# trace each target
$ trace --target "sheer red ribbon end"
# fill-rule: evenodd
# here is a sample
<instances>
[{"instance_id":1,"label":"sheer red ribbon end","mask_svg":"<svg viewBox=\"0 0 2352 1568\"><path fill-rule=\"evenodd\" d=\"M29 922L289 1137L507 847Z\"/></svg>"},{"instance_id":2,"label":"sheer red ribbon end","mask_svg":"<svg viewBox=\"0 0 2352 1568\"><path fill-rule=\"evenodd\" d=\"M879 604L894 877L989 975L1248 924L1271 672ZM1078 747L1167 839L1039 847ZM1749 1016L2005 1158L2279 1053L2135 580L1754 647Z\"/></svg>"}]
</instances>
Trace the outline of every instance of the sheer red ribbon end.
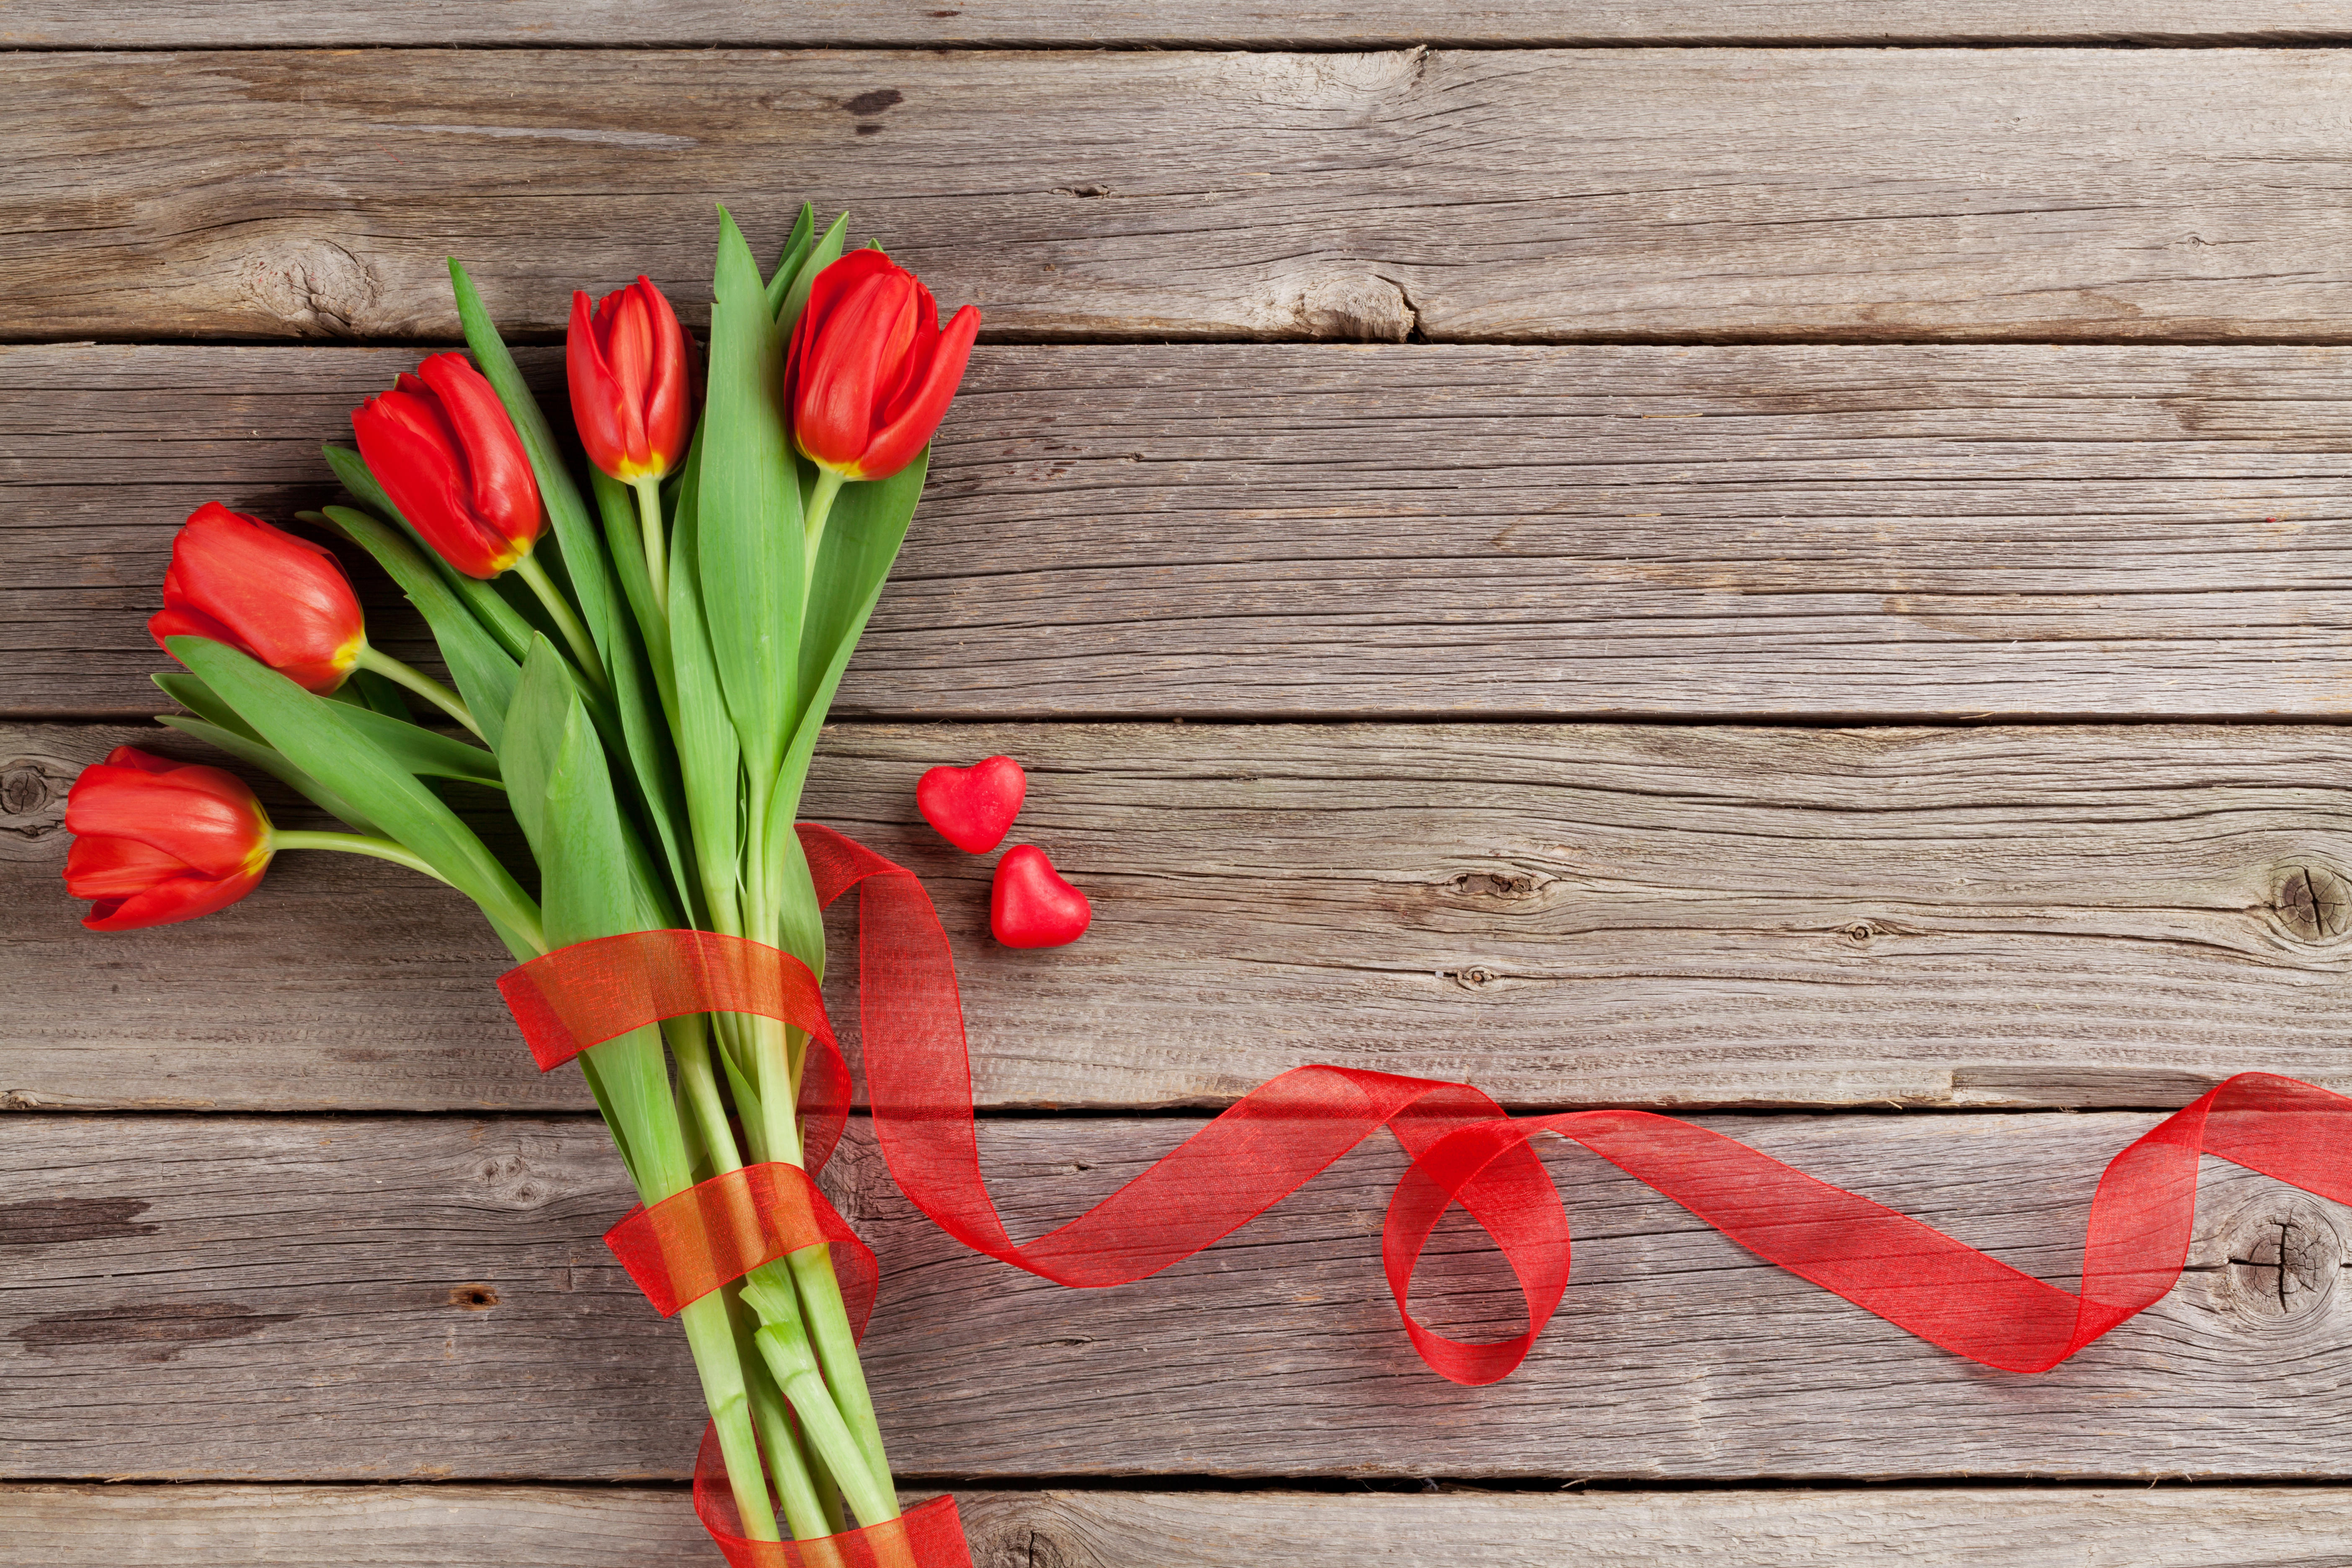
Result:
<instances>
[{"instance_id":1,"label":"sheer red ribbon end","mask_svg":"<svg viewBox=\"0 0 2352 1568\"><path fill-rule=\"evenodd\" d=\"M698 1456L693 1492L697 1515L731 1568L971 1568L971 1562L953 1498L946 1495L927 1501L896 1520L807 1542L762 1542L743 1536L714 1428L707 1426Z\"/></svg>"},{"instance_id":2,"label":"sheer red ribbon end","mask_svg":"<svg viewBox=\"0 0 2352 1568\"><path fill-rule=\"evenodd\" d=\"M1013 1241L981 1177L967 1050L950 948L928 896L912 874L833 830L803 824L799 832L822 902L859 889L862 1048L876 1136L899 1187L931 1220L972 1248L1059 1284L1090 1288L1133 1282L1195 1254L1281 1200L1380 1128L1398 1137L1412 1161L1392 1196L1381 1239L1384 1268L1409 1337L1430 1367L1458 1384L1496 1382L1523 1360L1563 1299L1572 1252L1565 1206L1528 1140L1546 1131L1576 1142L1686 1209L1743 1247L1950 1352L2007 1372L2045 1371L2163 1297L2188 1260L2200 1155L2210 1153L2337 1202L2352 1202L2352 1100L2271 1074L2240 1074L2158 1125L2110 1162L2091 1204L2080 1293L2053 1286L1874 1201L1822 1182L1712 1131L1664 1116L1613 1110L1513 1119L1475 1087L1328 1066L1299 1067L1264 1083L1091 1210L1029 1244ZM811 1035L803 1093L813 1152L832 1146L849 1101L849 1075L824 1021L814 977L784 954L705 933L660 931L581 943L515 970L500 983L542 1066L657 1018L700 1011L747 1012L786 1020ZM693 1198L636 1247L678 1282L724 1279L741 1257L841 1223L805 1180L760 1184ZM1425 1327L1408 1310L1412 1275L1441 1215L1458 1204L1488 1232L1514 1272L1526 1302L1527 1331L1497 1343L1455 1341ZM748 1205L778 1238L726 1253ZM691 1263L702 1246L713 1248L707 1270Z\"/></svg>"},{"instance_id":3,"label":"sheer red ribbon end","mask_svg":"<svg viewBox=\"0 0 2352 1568\"><path fill-rule=\"evenodd\" d=\"M721 1174L649 1207L640 1205L607 1232L604 1239L639 1288L664 1318L761 1266L809 1247L832 1243L838 1247L833 1259L854 1329L862 1335L876 1297L879 1273L874 1256L799 1166L770 1162Z\"/></svg>"}]
</instances>

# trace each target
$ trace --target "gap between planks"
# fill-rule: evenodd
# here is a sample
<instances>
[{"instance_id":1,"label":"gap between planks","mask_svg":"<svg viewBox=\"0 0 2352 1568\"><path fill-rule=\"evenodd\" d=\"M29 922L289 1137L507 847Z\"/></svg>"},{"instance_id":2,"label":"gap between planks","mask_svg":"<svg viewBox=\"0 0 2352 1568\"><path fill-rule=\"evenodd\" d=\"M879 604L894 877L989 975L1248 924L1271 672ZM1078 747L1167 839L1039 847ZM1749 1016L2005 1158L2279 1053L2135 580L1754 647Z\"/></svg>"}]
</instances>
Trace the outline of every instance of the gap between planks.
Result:
<instances>
[{"instance_id":1,"label":"gap between planks","mask_svg":"<svg viewBox=\"0 0 2352 1568\"><path fill-rule=\"evenodd\" d=\"M1458 1492L1425 1497L1082 1490L960 1492L976 1568L1452 1568L1471 1558L1492 1568L1667 1568L1706 1558L1763 1568L1899 1563L1932 1568L1999 1562L2006 1568L2227 1568L2352 1556L2352 1489L2225 1487L2182 1490L1889 1489L1861 1491L1526 1497ZM629 1488L107 1488L0 1487L0 1563L11 1568L577 1568L583 1563L625 1563L633 1568L708 1568L712 1551L677 1490Z\"/></svg>"},{"instance_id":2,"label":"gap between planks","mask_svg":"<svg viewBox=\"0 0 2352 1568\"><path fill-rule=\"evenodd\" d=\"M1380 1268L1379 1220L1404 1160L1378 1136L1239 1233L1151 1279L1112 1290L1066 1291L964 1250L906 1202L861 1122L824 1176L829 1194L879 1254L885 1286L864 1353L899 1472L1001 1483L1055 1477L1580 1478L1637 1484L1893 1478L2335 1479L2352 1379L2339 1352L2352 1311L2344 1209L2209 1159L2185 1277L2160 1304L2046 1375L1997 1374L1937 1350L1745 1252L1596 1158L1548 1144L1579 1246L1562 1311L1511 1379L1482 1389L1444 1384L1412 1356ZM0 1118L9 1266L0 1295L0 1474L196 1481L681 1478L705 1420L680 1335L652 1315L597 1239L632 1198L603 1129L578 1121L141 1118L131 1140L106 1118ZM2080 1272L2085 1210L2101 1168L2156 1116L1742 1119L1714 1124L1765 1152L1934 1225L2036 1277L2072 1288ZM1009 1231L1034 1237L1103 1198L1192 1131L1174 1121L1022 1121L982 1128L982 1163ZM1415 1314L1442 1332L1488 1340L1517 1331L1519 1295L1477 1232L1444 1226L1415 1281Z\"/></svg>"},{"instance_id":3,"label":"gap between planks","mask_svg":"<svg viewBox=\"0 0 2352 1568\"><path fill-rule=\"evenodd\" d=\"M1542 340L1567 336L2342 338L2352 312L2336 227L2337 106L2352 88L2352 55L2324 48L1666 48L1332 53L373 49L8 55L0 134L18 154L1 206L16 319L52 337L452 335L443 258L457 236L498 318L513 328L560 331L574 285L646 271L688 305L705 295L714 200L730 200L759 245L774 246L803 193L828 207L846 202L950 302L978 301L999 336Z\"/></svg>"},{"instance_id":4,"label":"gap between planks","mask_svg":"<svg viewBox=\"0 0 2352 1568\"><path fill-rule=\"evenodd\" d=\"M2200 719L2340 721L2352 711L2338 532L2352 514L2352 350L2144 347L1550 348L1202 345L983 349L938 441L930 492L840 695L844 716L907 720L1511 718L1848 722ZM316 444L341 435L351 407L414 360L401 350L47 347L0 350L0 487L13 542L0 556L0 704L20 714L152 713L159 655L144 629L179 520L205 499L282 520L333 493ZM419 651L417 625L373 568L361 571L381 639L404 657ZM551 393L562 385L558 355L524 355Z\"/></svg>"},{"instance_id":5,"label":"gap between planks","mask_svg":"<svg viewBox=\"0 0 2352 1568\"><path fill-rule=\"evenodd\" d=\"M2180 1105L2232 1071L2273 1070L2345 1088L2352 948L2352 733L2308 727L1808 731L1632 726L835 726L821 744L805 808L921 875L953 941L983 1107L1093 1109L1222 1105L1281 1070L1317 1059L1478 1084L1507 1104L1988 1108ZM576 1075L532 1072L492 985L508 963L462 899L372 860L288 855L253 898L205 921L108 937L83 931L59 882L62 796L79 768L121 742L197 759L205 749L159 730L0 726L0 923L10 1103L16 1107L407 1110L585 1108ZM949 850L912 811L913 784L927 766L1002 752L1022 759L1033 781L1017 837L1041 845L1097 904L1095 929L1068 949L1012 952L985 939L990 859ZM834 927L828 1008L855 1053L855 944L845 914Z\"/></svg>"}]
</instances>

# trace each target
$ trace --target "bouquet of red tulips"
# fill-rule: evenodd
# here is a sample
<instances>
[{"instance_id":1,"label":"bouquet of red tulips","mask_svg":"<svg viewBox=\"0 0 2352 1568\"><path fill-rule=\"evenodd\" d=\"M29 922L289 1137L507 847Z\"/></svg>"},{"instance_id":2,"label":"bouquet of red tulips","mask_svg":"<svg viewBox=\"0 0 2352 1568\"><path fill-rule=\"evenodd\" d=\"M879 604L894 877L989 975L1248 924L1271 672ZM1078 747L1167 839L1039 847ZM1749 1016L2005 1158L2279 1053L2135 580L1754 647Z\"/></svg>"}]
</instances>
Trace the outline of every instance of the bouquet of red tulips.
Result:
<instances>
[{"instance_id":1,"label":"bouquet of red tulips","mask_svg":"<svg viewBox=\"0 0 2352 1568\"><path fill-rule=\"evenodd\" d=\"M924 483L929 443L958 386L979 322L967 306L942 329L929 291L876 247L843 255L846 216L820 236L807 207L770 276L722 212L706 374L665 297L644 277L594 304L576 294L566 348L572 422L587 461L585 489L461 268L450 269L471 355L437 353L353 414L358 449L326 448L352 501L302 518L365 549L422 612L447 669L449 686L373 648L337 557L324 547L214 503L198 509L177 537L153 635L185 669L155 679L185 712L162 720L279 779L350 827L348 833L282 831L234 774L122 749L82 775L68 800L68 889L96 904L84 923L110 931L195 919L247 896L283 849L337 849L393 860L470 896L519 962L620 933L689 931L781 950L820 976L825 961L820 904L793 822L811 754L837 685L898 551ZM814 1540L898 1519L895 1491L830 1247L811 1244L673 1305L695 1356L742 1536ZM590 1046L577 1058L648 1212L729 1173L802 1165L808 1130L798 1110L808 1032L749 1012L688 1014ZM444 798L451 782L503 791L537 877L511 872ZM677 1252L677 1226L650 1245Z\"/></svg>"}]
</instances>

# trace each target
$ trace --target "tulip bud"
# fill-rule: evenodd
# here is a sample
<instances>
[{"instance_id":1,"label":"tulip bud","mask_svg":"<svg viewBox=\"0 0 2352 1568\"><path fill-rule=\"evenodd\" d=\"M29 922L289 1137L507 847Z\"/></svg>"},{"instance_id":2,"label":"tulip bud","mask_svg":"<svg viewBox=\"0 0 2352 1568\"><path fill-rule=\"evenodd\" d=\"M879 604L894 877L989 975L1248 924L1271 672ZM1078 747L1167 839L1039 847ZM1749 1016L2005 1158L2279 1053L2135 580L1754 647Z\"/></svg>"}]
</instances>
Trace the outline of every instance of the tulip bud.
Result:
<instances>
[{"instance_id":1,"label":"tulip bud","mask_svg":"<svg viewBox=\"0 0 2352 1568\"><path fill-rule=\"evenodd\" d=\"M352 416L358 446L370 469L406 521L454 568L478 579L495 578L528 555L545 524L541 497L524 448L493 388L462 354L448 352L427 358L415 374L400 374L395 388L369 401Z\"/></svg>"},{"instance_id":2,"label":"tulip bud","mask_svg":"<svg viewBox=\"0 0 2352 1568\"><path fill-rule=\"evenodd\" d=\"M148 627L160 646L173 636L196 635L237 648L315 693L331 693L346 680L366 647L362 610L340 563L329 550L216 503L206 503L189 517L174 539L172 560L163 583L163 609L150 618Z\"/></svg>"},{"instance_id":3,"label":"tulip bud","mask_svg":"<svg viewBox=\"0 0 2352 1568\"><path fill-rule=\"evenodd\" d=\"M90 930L122 931L180 922L215 911L243 898L258 884L272 857L272 827L253 790L233 775L215 768L173 762L124 746L82 772L68 795L64 826L75 837L63 875L70 896L97 901L82 923Z\"/></svg>"},{"instance_id":4,"label":"tulip bud","mask_svg":"<svg viewBox=\"0 0 2352 1568\"><path fill-rule=\"evenodd\" d=\"M567 373L574 423L589 458L605 474L624 483L666 476L684 453L690 426L692 395L687 341L671 307L656 288L642 275L632 284L604 298L591 312L588 294L575 290L567 342Z\"/></svg>"},{"instance_id":5,"label":"tulip bud","mask_svg":"<svg viewBox=\"0 0 2352 1568\"><path fill-rule=\"evenodd\" d=\"M915 278L877 250L859 250L839 259L818 275L789 345L784 389L799 452L847 479L884 479L906 467L931 438L957 389L980 323L978 310L962 306L942 331L932 297Z\"/></svg>"}]
</instances>

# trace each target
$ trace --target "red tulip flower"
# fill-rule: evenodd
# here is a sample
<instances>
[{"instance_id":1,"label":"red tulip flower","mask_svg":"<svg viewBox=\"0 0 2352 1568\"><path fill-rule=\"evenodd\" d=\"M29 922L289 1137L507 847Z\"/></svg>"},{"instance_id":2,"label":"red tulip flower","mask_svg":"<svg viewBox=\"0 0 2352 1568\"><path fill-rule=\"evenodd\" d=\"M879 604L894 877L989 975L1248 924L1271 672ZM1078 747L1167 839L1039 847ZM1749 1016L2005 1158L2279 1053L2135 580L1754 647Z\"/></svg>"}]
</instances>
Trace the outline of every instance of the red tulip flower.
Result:
<instances>
[{"instance_id":1,"label":"red tulip flower","mask_svg":"<svg viewBox=\"0 0 2352 1568\"><path fill-rule=\"evenodd\" d=\"M796 447L839 479L881 479L906 467L929 442L956 392L982 318L974 307L963 306L942 331L932 297L913 275L870 248L847 255L819 273L789 345L784 380Z\"/></svg>"},{"instance_id":2,"label":"red tulip flower","mask_svg":"<svg viewBox=\"0 0 2352 1568\"><path fill-rule=\"evenodd\" d=\"M206 503L189 517L174 540L172 561L163 584L163 609L150 618L148 627L160 646L170 637L193 634L237 648L313 692L328 694L342 685L367 649L362 611L346 575L330 550L215 503Z\"/></svg>"},{"instance_id":3,"label":"red tulip flower","mask_svg":"<svg viewBox=\"0 0 2352 1568\"><path fill-rule=\"evenodd\" d=\"M575 290L567 341L567 372L574 422L589 458L605 474L625 484L666 475L684 454L690 427L692 395L687 341L672 308L658 289L642 274L633 284L606 296L591 310L588 294Z\"/></svg>"},{"instance_id":4,"label":"red tulip flower","mask_svg":"<svg viewBox=\"0 0 2352 1568\"><path fill-rule=\"evenodd\" d=\"M75 837L63 874L71 897L97 900L83 924L93 931L124 931L188 921L217 910L245 897L261 879L273 852L271 823L252 790L232 774L211 767L180 763L124 746L82 772L69 794L64 825Z\"/></svg>"},{"instance_id":5,"label":"red tulip flower","mask_svg":"<svg viewBox=\"0 0 2352 1568\"><path fill-rule=\"evenodd\" d=\"M427 358L415 374L400 374L394 389L366 403L352 416L358 447L371 471L405 520L453 568L479 579L494 578L526 559L545 524L541 497L524 448L494 389L461 353L446 353Z\"/></svg>"}]
</instances>

